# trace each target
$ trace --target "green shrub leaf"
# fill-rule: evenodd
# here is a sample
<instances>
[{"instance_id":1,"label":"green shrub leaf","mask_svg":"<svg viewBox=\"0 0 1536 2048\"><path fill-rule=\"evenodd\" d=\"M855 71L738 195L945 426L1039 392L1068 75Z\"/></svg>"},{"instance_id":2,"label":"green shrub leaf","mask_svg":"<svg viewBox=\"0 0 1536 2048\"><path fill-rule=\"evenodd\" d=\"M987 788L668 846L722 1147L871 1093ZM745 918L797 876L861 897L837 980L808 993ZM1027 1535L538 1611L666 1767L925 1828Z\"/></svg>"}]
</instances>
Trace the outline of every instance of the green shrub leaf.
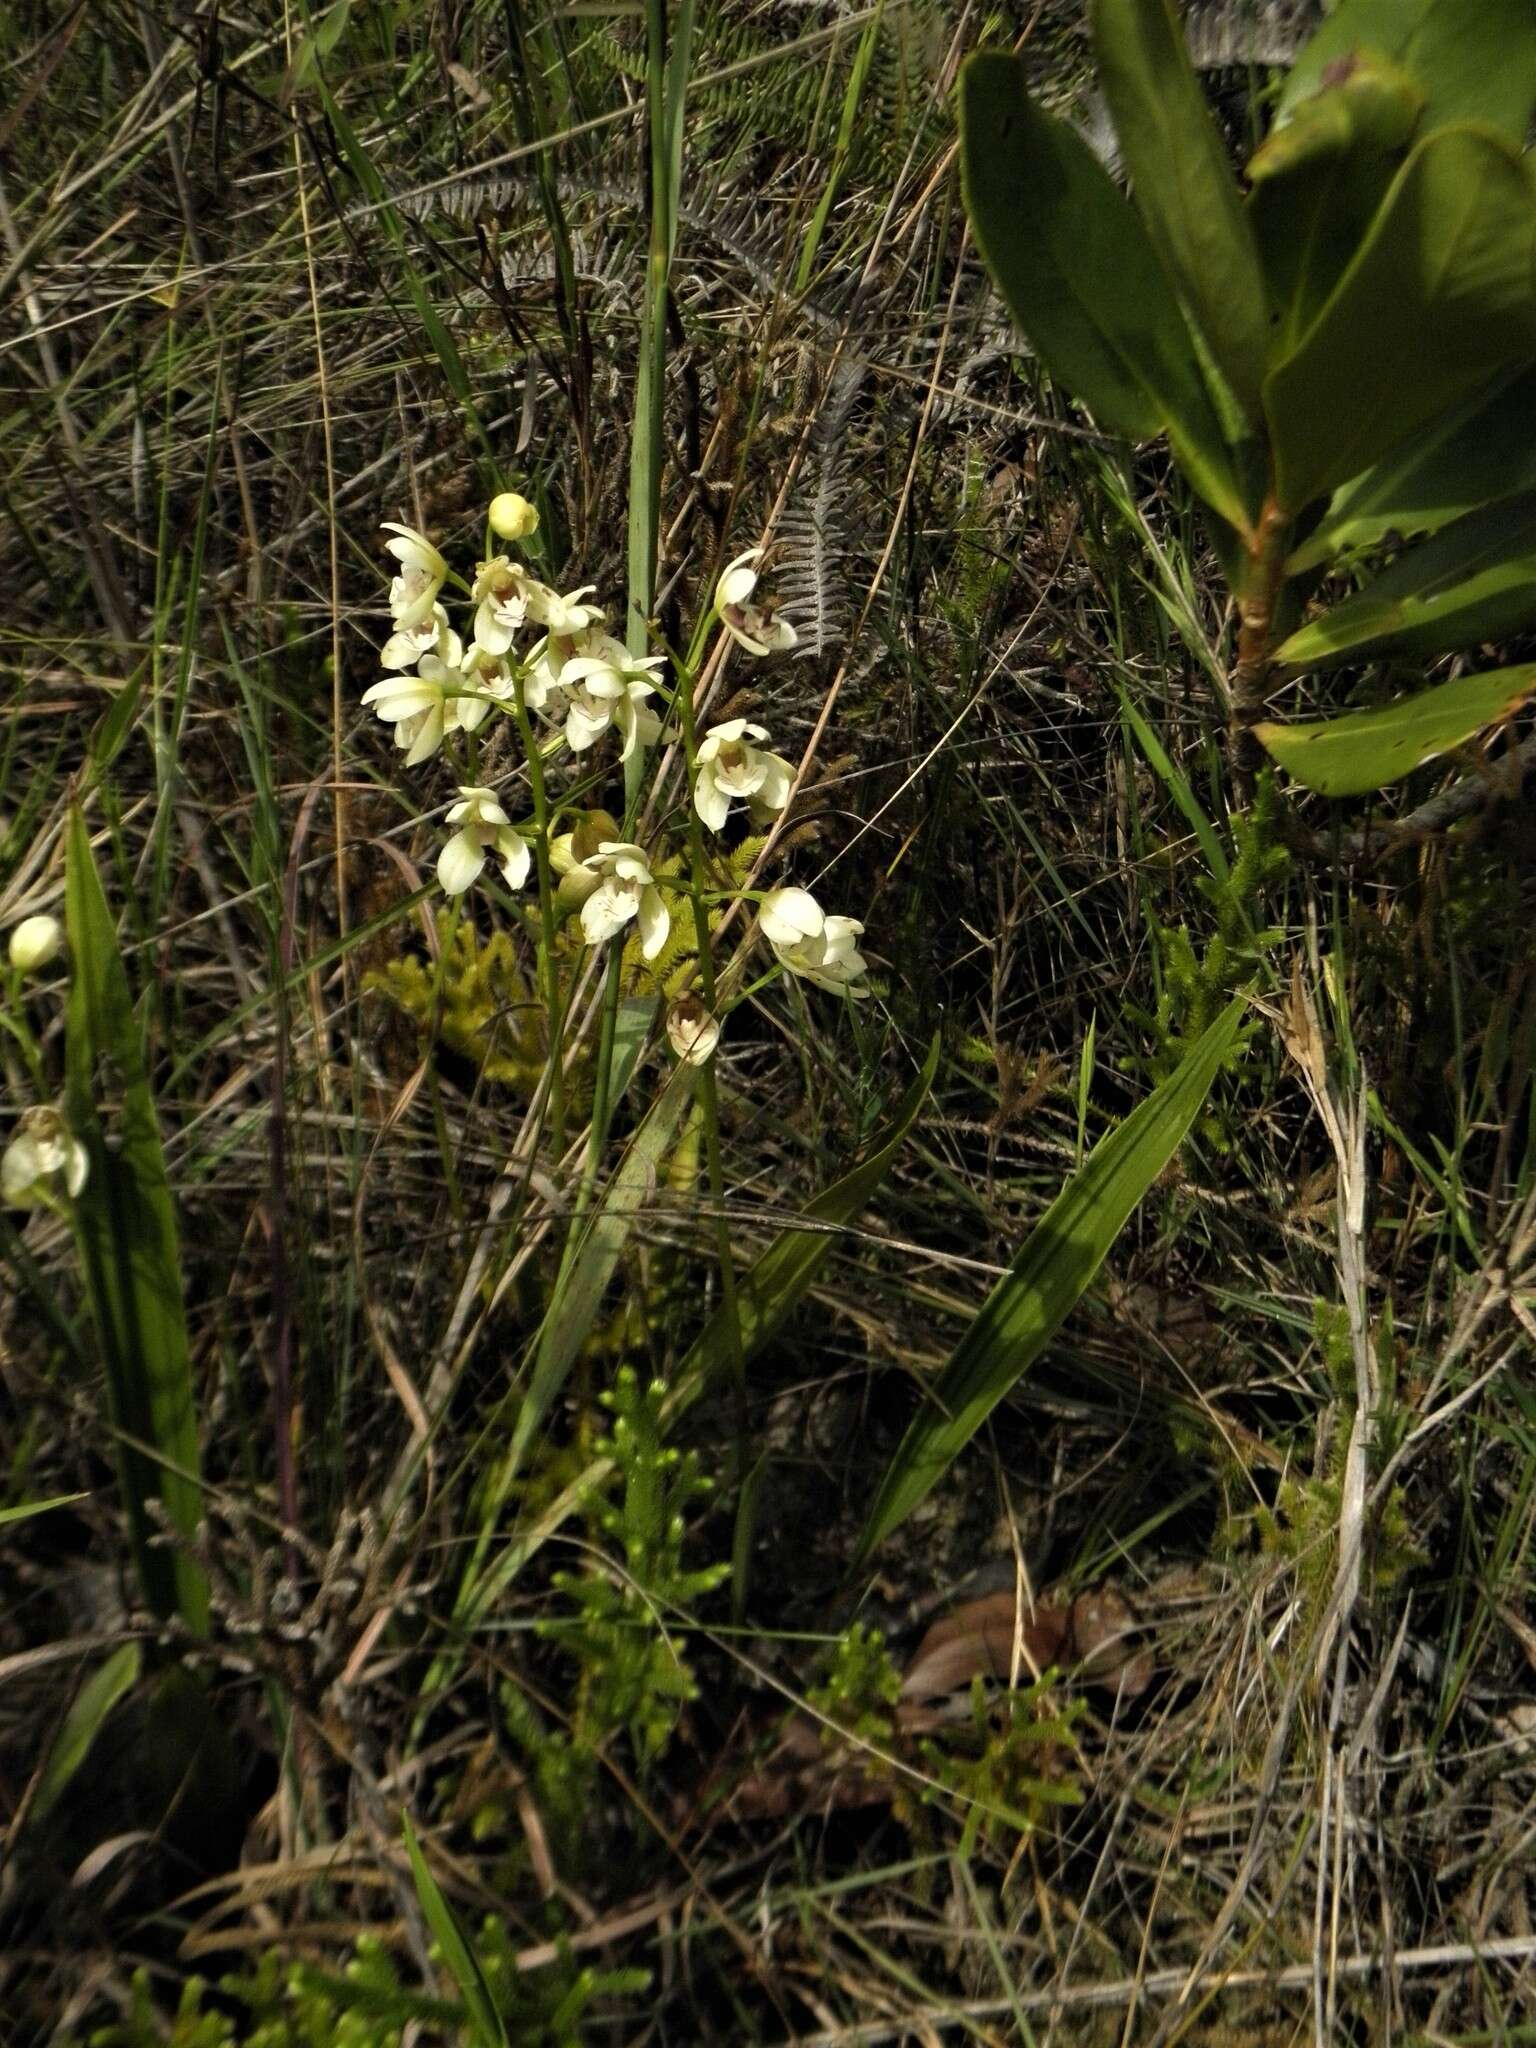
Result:
<instances>
[{"instance_id":1,"label":"green shrub leaf","mask_svg":"<svg viewBox=\"0 0 1536 2048\"><path fill-rule=\"evenodd\" d=\"M89 1173L73 1209L86 1293L103 1355L111 1419L119 1438L119 1464L130 1539L148 1604L160 1615L178 1613L191 1631L206 1634L209 1615L207 1580L190 1556L159 1544L147 1502L158 1498L175 1528L190 1537L200 1521L199 1436L186 1325L177 1229L142 1048L116 932L99 881L83 816L75 809L67 831L66 920L73 965L66 1024L66 1100L69 1125L89 1153Z\"/></svg>"},{"instance_id":2,"label":"green shrub leaf","mask_svg":"<svg viewBox=\"0 0 1536 2048\"><path fill-rule=\"evenodd\" d=\"M1536 415L1536 368L1532 368L1430 424L1399 451L1338 491L1323 522L1289 559L1286 570L1293 575L1325 561L1341 549L1371 544L1394 532L1407 536L1434 530L1483 503L1536 488L1536 437L1530 426Z\"/></svg>"},{"instance_id":3,"label":"green shrub leaf","mask_svg":"<svg viewBox=\"0 0 1536 2048\"><path fill-rule=\"evenodd\" d=\"M1138 216L1084 141L1066 123L1041 111L1027 94L1023 69L1013 57L986 51L971 58L962 72L960 96L961 165L967 210L981 253L1010 313L1053 378L1080 400L1107 431L1138 441L1168 430L1177 456L1198 493L1234 526L1245 530L1250 522L1182 310Z\"/></svg>"},{"instance_id":4,"label":"green shrub leaf","mask_svg":"<svg viewBox=\"0 0 1536 2048\"><path fill-rule=\"evenodd\" d=\"M1249 162L1249 211L1277 324L1270 341L1276 355L1287 355L1310 327L1360 247L1399 166L1423 104L1422 95L1407 75L1380 61L1366 59L1345 79L1302 102L1289 121L1276 127Z\"/></svg>"},{"instance_id":5,"label":"green shrub leaf","mask_svg":"<svg viewBox=\"0 0 1536 2048\"><path fill-rule=\"evenodd\" d=\"M1531 180L1521 159L1488 131L1467 127L1440 131L1415 148L1395 180L1356 258L1307 334L1267 379L1266 404L1273 427L1279 502L1291 513L1382 459L1425 425L1536 353L1536 211Z\"/></svg>"},{"instance_id":6,"label":"green shrub leaf","mask_svg":"<svg viewBox=\"0 0 1536 2048\"><path fill-rule=\"evenodd\" d=\"M1425 130L1465 120L1481 120L1500 130L1515 144L1523 144L1536 102L1536 13L1527 0L1343 0L1298 55L1281 97L1280 119L1366 51L1391 60L1414 79L1426 99Z\"/></svg>"},{"instance_id":7,"label":"green shrub leaf","mask_svg":"<svg viewBox=\"0 0 1536 2048\"><path fill-rule=\"evenodd\" d=\"M1402 555L1365 589L1291 635L1276 652L1277 663L1296 668L1319 668L1384 653L1425 658L1512 635L1536 621L1536 495L1534 491L1478 509Z\"/></svg>"},{"instance_id":8,"label":"green shrub leaf","mask_svg":"<svg viewBox=\"0 0 1536 2048\"><path fill-rule=\"evenodd\" d=\"M1268 346L1267 299L1252 229L1242 204L1227 153L1189 59L1168 0L1095 0L1092 22L1101 80L1137 205L1165 269L1176 280L1218 366L1250 422L1257 422Z\"/></svg>"},{"instance_id":9,"label":"green shrub leaf","mask_svg":"<svg viewBox=\"0 0 1536 2048\"><path fill-rule=\"evenodd\" d=\"M1088 1286L1123 1225L1184 1139L1236 1040L1245 1005L1238 997L1209 1028L1171 1076L1100 1142L1041 1219L957 1346L884 1476L861 1539L859 1557L864 1558L910 1514L1048 1343Z\"/></svg>"},{"instance_id":10,"label":"green shrub leaf","mask_svg":"<svg viewBox=\"0 0 1536 2048\"><path fill-rule=\"evenodd\" d=\"M1328 797L1366 794L1399 779L1423 763L1467 741L1482 728L1513 713L1536 692L1536 664L1464 677L1376 708L1322 721L1295 724L1261 723L1254 727L1255 735L1277 763L1307 787Z\"/></svg>"}]
</instances>

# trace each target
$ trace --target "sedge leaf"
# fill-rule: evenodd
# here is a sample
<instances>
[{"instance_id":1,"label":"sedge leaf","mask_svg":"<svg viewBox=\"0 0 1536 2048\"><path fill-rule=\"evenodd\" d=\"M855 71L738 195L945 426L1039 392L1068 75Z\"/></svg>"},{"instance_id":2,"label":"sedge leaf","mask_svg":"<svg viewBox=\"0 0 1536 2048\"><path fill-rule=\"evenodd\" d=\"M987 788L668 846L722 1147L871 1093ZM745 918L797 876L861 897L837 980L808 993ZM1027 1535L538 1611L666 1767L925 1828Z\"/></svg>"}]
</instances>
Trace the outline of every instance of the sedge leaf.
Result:
<instances>
[{"instance_id":1,"label":"sedge leaf","mask_svg":"<svg viewBox=\"0 0 1536 2048\"><path fill-rule=\"evenodd\" d=\"M1245 1005L1239 997L1213 1022L1170 1077L1099 1143L1040 1220L951 1355L927 1403L909 1429L882 1481L861 1538L858 1556L867 1557L916 1507L1040 1353L1086 1290L1123 1225L1184 1139L1237 1039Z\"/></svg>"},{"instance_id":2,"label":"sedge leaf","mask_svg":"<svg viewBox=\"0 0 1536 2048\"><path fill-rule=\"evenodd\" d=\"M1254 727L1255 736L1279 765L1310 789L1331 798L1365 794L1398 780L1424 763L1469 740L1484 727L1510 715L1536 693L1536 664L1463 677L1382 706L1328 720L1293 724L1261 723Z\"/></svg>"},{"instance_id":3,"label":"sedge leaf","mask_svg":"<svg viewBox=\"0 0 1536 2048\"><path fill-rule=\"evenodd\" d=\"M66 919L73 966L66 1021L66 1102L69 1125L88 1152L90 1170L72 1211L85 1288L104 1361L110 1415L119 1440L119 1465L129 1536L148 1604L159 1615L178 1613L194 1634L208 1631L209 1595L203 1571L185 1550L160 1543L148 1503L158 1499L175 1529L190 1538L200 1521L199 1440L176 1223L141 1042L116 931L98 878L84 817L74 809L66 836Z\"/></svg>"}]
</instances>

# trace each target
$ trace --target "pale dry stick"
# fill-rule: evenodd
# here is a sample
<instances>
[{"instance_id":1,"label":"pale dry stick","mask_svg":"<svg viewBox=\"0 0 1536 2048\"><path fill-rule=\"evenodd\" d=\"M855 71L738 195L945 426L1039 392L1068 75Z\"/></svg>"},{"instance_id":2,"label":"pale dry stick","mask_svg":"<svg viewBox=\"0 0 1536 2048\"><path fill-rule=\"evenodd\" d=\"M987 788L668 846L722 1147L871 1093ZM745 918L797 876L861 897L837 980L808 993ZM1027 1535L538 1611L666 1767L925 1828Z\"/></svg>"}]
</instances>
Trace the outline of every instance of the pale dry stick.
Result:
<instances>
[{"instance_id":1,"label":"pale dry stick","mask_svg":"<svg viewBox=\"0 0 1536 2048\"><path fill-rule=\"evenodd\" d=\"M1335 1854L1328 1945L1330 1968L1324 1999L1321 1938L1330 1868L1326 1853L1319 1858L1315 1919L1318 1974L1314 1995L1314 2032L1317 2048L1326 2048L1337 2020L1338 1868L1346 1820L1353 1822L1350 1775L1341 1769L1338 1742L1348 1684L1351 1624L1359 1598L1370 1460L1380 1401L1379 1374L1369 1332L1364 1241L1367 1182L1365 1161L1366 1087L1363 1073L1357 1075L1347 1102L1329 1072L1315 1001L1302 979L1299 960L1293 974L1290 1004L1281 1032L1312 1097L1336 1157L1337 1260L1355 1367L1355 1404L1341 1485L1334 1587L1320 1627L1313 1663L1315 1681L1321 1684L1330 1657L1334 1664L1326 1720L1321 1828L1325 1849L1329 1837L1329 1801L1337 1794Z\"/></svg>"},{"instance_id":2,"label":"pale dry stick","mask_svg":"<svg viewBox=\"0 0 1536 2048\"><path fill-rule=\"evenodd\" d=\"M795 2037L794 2048L872 2048L909 2039L917 2021L936 2026L1011 2015L1016 2004L1029 2013L1061 2014L1072 2011L1134 2006L1142 1999L1176 1996L1186 1976L1182 1968L1168 1968L1137 1979L1081 1986L1074 1990L1019 1990L1009 1997L933 2006L895 2020L853 2025ZM1536 1957L1536 1934L1520 1934L1477 1943L1449 1943L1397 1951L1390 1966L1409 1974L1459 1967L1480 1967L1499 1962L1525 1963ZM1305 1990L1311 1983L1313 1966L1310 1962L1269 1971L1257 1969L1235 1971L1223 1978L1222 1989L1234 1992ZM1368 1982L1389 1967L1378 1955L1353 1955L1340 1960L1339 1973L1346 1983Z\"/></svg>"}]
</instances>

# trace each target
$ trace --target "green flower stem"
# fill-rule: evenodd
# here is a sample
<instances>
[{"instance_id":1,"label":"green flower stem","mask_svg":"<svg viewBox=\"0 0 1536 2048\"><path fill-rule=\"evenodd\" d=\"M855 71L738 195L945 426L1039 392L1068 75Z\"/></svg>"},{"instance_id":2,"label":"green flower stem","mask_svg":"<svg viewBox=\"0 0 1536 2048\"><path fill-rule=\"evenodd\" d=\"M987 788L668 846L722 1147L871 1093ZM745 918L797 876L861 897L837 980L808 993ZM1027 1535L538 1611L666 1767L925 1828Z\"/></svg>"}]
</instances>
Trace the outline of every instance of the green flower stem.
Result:
<instances>
[{"instance_id":1,"label":"green flower stem","mask_svg":"<svg viewBox=\"0 0 1536 2048\"><path fill-rule=\"evenodd\" d=\"M522 681L519 675L514 686L515 713L527 760L536 829L535 852L545 973L550 1073L550 1101L556 1158L563 1155L565 1144L566 1103L563 1050L563 1008L556 951L555 895L549 859L549 843L551 819L542 756L525 703Z\"/></svg>"},{"instance_id":2,"label":"green flower stem","mask_svg":"<svg viewBox=\"0 0 1536 2048\"><path fill-rule=\"evenodd\" d=\"M748 1410L744 1355L742 1351L734 1259L724 1201L724 1181L714 1069L711 1059L696 1071L696 1092L703 1112L706 1159L715 1224L717 1251L736 1397L740 1475L745 1477L748 1433ZM693 801L697 749L693 699L695 669L692 648L674 699L680 716L687 767L687 815L691 878L690 894L695 926L700 980L705 1004L712 1016L716 1015L717 994L706 893L706 866L702 822ZM696 645L714 617L713 607L695 637Z\"/></svg>"}]
</instances>

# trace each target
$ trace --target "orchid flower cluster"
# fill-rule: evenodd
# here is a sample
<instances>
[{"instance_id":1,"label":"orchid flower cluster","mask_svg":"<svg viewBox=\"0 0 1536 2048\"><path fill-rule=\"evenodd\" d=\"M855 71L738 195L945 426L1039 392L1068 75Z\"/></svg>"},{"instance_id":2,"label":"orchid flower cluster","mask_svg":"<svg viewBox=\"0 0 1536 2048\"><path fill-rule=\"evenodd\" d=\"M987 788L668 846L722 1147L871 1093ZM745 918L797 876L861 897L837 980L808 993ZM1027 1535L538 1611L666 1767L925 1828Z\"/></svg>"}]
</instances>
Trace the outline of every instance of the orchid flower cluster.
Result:
<instances>
[{"instance_id":1,"label":"orchid flower cluster","mask_svg":"<svg viewBox=\"0 0 1536 2048\"><path fill-rule=\"evenodd\" d=\"M462 782L445 818L450 832L437 857L437 880L451 898L471 889L491 861L514 892L528 885L541 834L557 913L578 916L583 942L594 948L634 931L643 963L659 962L673 928L668 892L685 888L652 847L629 838L607 812L582 810L576 826L561 830L563 805L544 772L569 756L584 795L602 761L597 749L614 742L621 764L661 740L668 699L665 656L633 653L608 631L592 585L564 593L542 581L509 549L535 535L539 515L523 496L507 491L489 506L486 552L470 581L456 576L432 541L410 526L388 521L386 547L396 566L388 594L392 628L379 653L384 675L362 694L413 768L446 749L474 769L476 736L496 713L513 716L537 761L529 763L535 818L512 817L499 791L479 781ZM694 735L685 723L693 811L704 830L721 834L738 806L761 829L783 813L792 795L796 771L770 744L766 727L735 716ZM759 929L779 968L820 989L857 998L868 994L857 919L827 915L807 889L781 886L758 899ZM758 547L731 560L717 581L705 630L716 624L746 653L761 658L796 645L794 628L758 599ZM696 995L683 991L671 1002L666 1031L678 1058L702 1066L716 1050L721 1025ZM451 622L443 597L452 584L472 606L466 639Z\"/></svg>"}]
</instances>

